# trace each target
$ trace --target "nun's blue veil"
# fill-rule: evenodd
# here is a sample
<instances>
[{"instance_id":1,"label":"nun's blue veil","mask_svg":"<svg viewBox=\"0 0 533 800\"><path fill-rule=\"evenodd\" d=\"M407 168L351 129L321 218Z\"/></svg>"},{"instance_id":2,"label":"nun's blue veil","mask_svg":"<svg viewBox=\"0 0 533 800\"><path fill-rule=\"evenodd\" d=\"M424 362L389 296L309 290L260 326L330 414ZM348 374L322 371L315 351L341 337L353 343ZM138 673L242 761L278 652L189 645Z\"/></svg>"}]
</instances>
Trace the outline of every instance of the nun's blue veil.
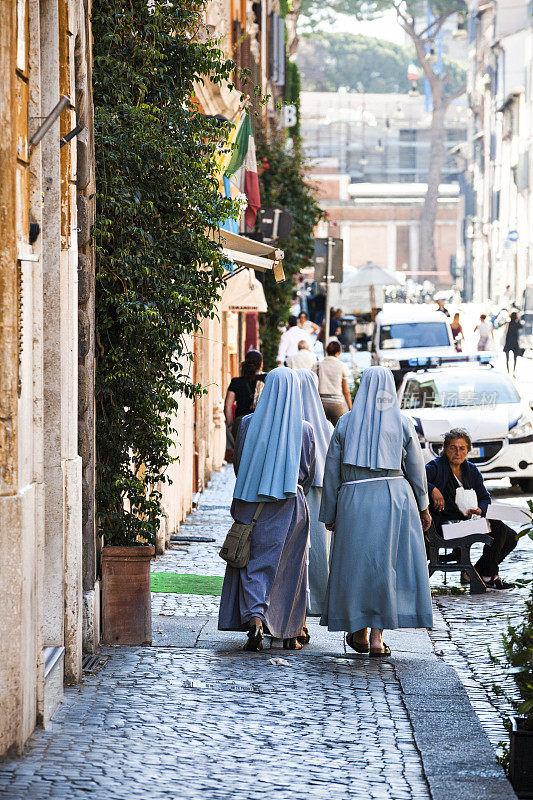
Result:
<instances>
[{"instance_id":1,"label":"nun's blue veil","mask_svg":"<svg viewBox=\"0 0 533 800\"><path fill-rule=\"evenodd\" d=\"M375 470L382 469L401 470L403 437L401 416L392 372L387 367L373 366L363 371L360 383L348 421L345 436L344 454L343 463Z\"/></svg>"},{"instance_id":2,"label":"nun's blue veil","mask_svg":"<svg viewBox=\"0 0 533 800\"><path fill-rule=\"evenodd\" d=\"M322 487L325 462L327 452L333 431L333 426L326 418L318 390L318 375L306 369L299 369L295 371L300 379L303 410L303 418L313 426L315 440L315 452L316 456L314 486Z\"/></svg>"},{"instance_id":3,"label":"nun's blue veil","mask_svg":"<svg viewBox=\"0 0 533 800\"><path fill-rule=\"evenodd\" d=\"M234 494L234 498L250 502L283 500L296 496L301 452L303 424L302 403L299 379L295 372L285 367L278 367L267 374L264 387L248 427L240 461Z\"/></svg>"}]
</instances>

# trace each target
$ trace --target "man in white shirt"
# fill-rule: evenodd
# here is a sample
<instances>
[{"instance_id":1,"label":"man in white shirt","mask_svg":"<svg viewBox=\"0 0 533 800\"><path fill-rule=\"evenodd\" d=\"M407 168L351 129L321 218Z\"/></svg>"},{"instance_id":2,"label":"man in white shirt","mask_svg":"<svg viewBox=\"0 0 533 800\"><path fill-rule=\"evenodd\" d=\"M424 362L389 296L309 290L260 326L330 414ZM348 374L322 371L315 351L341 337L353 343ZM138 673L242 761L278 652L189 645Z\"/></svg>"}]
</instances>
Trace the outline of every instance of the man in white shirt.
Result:
<instances>
[{"instance_id":1,"label":"man in white shirt","mask_svg":"<svg viewBox=\"0 0 533 800\"><path fill-rule=\"evenodd\" d=\"M297 316L291 315L288 321L288 327L281 337L278 353L277 360L278 365L285 363L286 359L297 354L299 342L304 341L310 345L310 339L308 334L297 326Z\"/></svg>"},{"instance_id":2,"label":"man in white shirt","mask_svg":"<svg viewBox=\"0 0 533 800\"><path fill-rule=\"evenodd\" d=\"M317 362L316 356L310 349L309 343L301 339L298 344L298 352L294 355L287 358L286 361L287 366L292 369L304 369L313 370Z\"/></svg>"}]
</instances>

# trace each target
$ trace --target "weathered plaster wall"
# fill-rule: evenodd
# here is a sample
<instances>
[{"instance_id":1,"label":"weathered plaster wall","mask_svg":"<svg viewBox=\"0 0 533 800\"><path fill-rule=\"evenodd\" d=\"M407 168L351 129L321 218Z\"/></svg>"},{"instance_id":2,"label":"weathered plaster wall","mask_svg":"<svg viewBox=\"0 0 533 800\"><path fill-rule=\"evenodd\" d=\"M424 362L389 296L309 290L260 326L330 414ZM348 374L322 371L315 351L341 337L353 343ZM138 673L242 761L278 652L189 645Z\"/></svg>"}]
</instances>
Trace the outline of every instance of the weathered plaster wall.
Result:
<instances>
[{"instance_id":1,"label":"weathered plaster wall","mask_svg":"<svg viewBox=\"0 0 533 800\"><path fill-rule=\"evenodd\" d=\"M0 754L20 751L37 722L46 723L62 695L63 669L69 682L81 678L82 585L81 562L81 464L77 443L78 325L76 140L60 148L60 138L76 125L74 40L81 20L85 26L87 11L80 0L0 0L0 253L0 551L8 557L0 559L0 642ZM28 141L62 94L71 98L71 105L30 154ZM55 648L55 669L45 677L45 646ZM93 119L88 113L87 124L90 131Z\"/></svg>"}]
</instances>

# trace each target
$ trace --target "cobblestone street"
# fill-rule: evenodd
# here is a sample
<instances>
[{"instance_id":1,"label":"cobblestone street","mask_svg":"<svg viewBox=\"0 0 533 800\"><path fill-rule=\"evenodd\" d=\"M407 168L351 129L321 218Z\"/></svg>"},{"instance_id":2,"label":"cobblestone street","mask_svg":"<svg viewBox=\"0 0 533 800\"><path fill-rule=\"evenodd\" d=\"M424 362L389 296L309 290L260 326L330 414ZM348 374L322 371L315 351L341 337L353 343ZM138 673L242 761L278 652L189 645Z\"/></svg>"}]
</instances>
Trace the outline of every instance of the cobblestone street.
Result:
<instances>
[{"instance_id":1,"label":"cobblestone street","mask_svg":"<svg viewBox=\"0 0 533 800\"><path fill-rule=\"evenodd\" d=\"M343 652L342 634L329 634L311 620L312 643L301 653L290 653L273 647L257 654L245 654L241 649L243 635L216 631L217 595L153 593L153 646L145 648L103 648L98 663L79 686L70 687L49 728L35 732L22 758L0 764L0 796L9 800L58 798L103 800L107 798L232 798L250 800L268 795L277 798L374 798L378 800L471 800L510 800L514 795L494 757L493 751L455 674L455 669L494 747L503 738L500 713L507 711L504 702L491 693L492 682L503 680L488 658L487 644L497 652L506 617L519 614L525 591L517 590L502 596L438 596L432 645L424 631L389 632L386 638L393 650L393 658L382 662ZM222 576L225 568L217 553L228 526L233 479L230 468L223 469L214 479L165 555L152 564L153 573ZM505 576L524 571L528 562L517 552ZM281 656L286 663L271 663Z\"/></svg>"},{"instance_id":2,"label":"cobblestone street","mask_svg":"<svg viewBox=\"0 0 533 800\"><path fill-rule=\"evenodd\" d=\"M517 586L514 590L502 592L490 592L481 596L462 595L436 596L435 626L430 635L436 651L444 661L455 669L467 691L470 700L494 748L499 749L500 742L508 742L508 737L502 722L511 713L511 706L506 698L494 690L494 686L501 688L510 697L516 696L514 683L501 666L491 660L491 654L497 659L503 657L502 634L506 631L508 622L516 623L521 620L529 587L521 588ZM502 567L502 574L508 580L532 579L533 574L533 542L527 537L523 537ZM525 505L524 495L507 490L496 484L488 485L495 500ZM460 586L455 576L448 582L450 586ZM432 584L442 583L442 577L436 574Z\"/></svg>"}]
</instances>

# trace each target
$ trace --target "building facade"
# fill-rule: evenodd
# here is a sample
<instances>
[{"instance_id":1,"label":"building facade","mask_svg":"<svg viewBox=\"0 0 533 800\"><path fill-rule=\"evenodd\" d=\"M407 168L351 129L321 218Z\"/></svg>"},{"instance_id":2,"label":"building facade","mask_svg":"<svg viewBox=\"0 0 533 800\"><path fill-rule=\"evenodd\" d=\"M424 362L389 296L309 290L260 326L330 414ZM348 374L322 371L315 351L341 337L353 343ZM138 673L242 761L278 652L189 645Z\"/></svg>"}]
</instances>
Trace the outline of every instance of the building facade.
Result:
<instances>
[{"instance_id":1,"label":"building facade","mask_svg":"<svg viewBox=\"0 0 533 800\"><path fill-rule=\"evenodd\" d=\"M91 378L80 406L87 453L84 485L78 443L78 372L91 347L92 260L89 243L92 146L90 11L81 0L35 3L30 0L4 0L1 7L0 53L0 546L5 556L0 569L0 638L3 646L0 662L0 753L19 752L36 724L47 724L62 695L64 680L75 682L81 678L83 613L83 494L85 485L88 524L93 513ZM79 312L78 271L82 287L81 306L86 318ZM94 526L88 525L94 549Z\"/></svg>"},{"instance_id":2,"label":"building facade","mask_svg":"<svg viewBox=\"0 0 533 800\"><path fill-rule=\"evenodd\" d=\"M441 185L435 229L437 272L425 273L419 270L420 216L427 184L389 183L351 183L349 175L340 172L335 158L316 163L310 172L310 178L316 187L321 206L326 213L328 224L316 234L320 236L330 235L343 240L344 267L358 267L370 260L392 271L396 271L418 282L429 280L438 286L449 287L455 283L455 255L457 247L457 229L459 205L459 184L445 184Z\"/></svg>"},{"instance_id":3,"label":"building facade","mask_svg":"<svg viewBox=\"0 0 533 800\"><path fill-rule=\"evenodd\" d=\"M340 171L349 175L352 183L421 183L426 182L429 160L431 114L426 111L424 96L410 97L405 94L370 94L350 92L301 92L301 129L306 155L312 160L337 158ZM448 150L465 139L468 117L464 99L451 104L446 119L446 146ZM456 182L460 166L455 157L450 155L443 166L442 183Z\"/></svg>"},{"instance_id":4,"label":"building facade","mask_svg":"<svg viewBox=\"0 0 533 800\"><path fill-rule=\"evenodd\" d=\"M465 286L469 287L468 299L500 301L507 285L518 300L532 271L531 228L533 198L531 188L531 137L533 133L533 20L530 3L517 4L507 0L497 0L491 3L469 2L469 52L468 97L471 114L467 141L461 149L466 169L463 189L465 210L462 228L462 246L459 254L465 273Z\"/></svg>"}]
</instances>

